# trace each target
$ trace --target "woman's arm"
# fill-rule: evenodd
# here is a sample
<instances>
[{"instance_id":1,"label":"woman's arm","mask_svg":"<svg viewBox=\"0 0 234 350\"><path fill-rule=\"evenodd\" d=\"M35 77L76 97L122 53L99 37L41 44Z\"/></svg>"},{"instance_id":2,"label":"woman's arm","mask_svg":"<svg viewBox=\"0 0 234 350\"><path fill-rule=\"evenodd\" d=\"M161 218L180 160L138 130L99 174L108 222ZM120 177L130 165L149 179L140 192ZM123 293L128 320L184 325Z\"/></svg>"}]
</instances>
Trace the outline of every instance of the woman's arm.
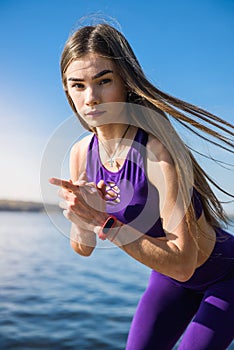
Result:
<instances>
[{"instance_id":1,"label":"woman's arm","mask_svg":"<svg viewBox=\"0 0 234 350\"><path fill-rule=\"evenodd\" d=\"M80 255L85 256L90 256L92 253L96 245L96 235L91 231L80 229L78 225L72 223L71 227L70 236L70 244L73 250Z\"/></svg>"},{"instance_id":2,"label":"woman's arm","mask_svg":"<svg viewBox=\"0 0 234 350\"><path fill-rule=\"evenodd\" d=\"M122 226L113 242L126 252L129 255L143 264L163 274L182 282L188 280L194 273L197 263L197 249L196 244L192 238L187 240L183 244L181 238L180 240L182 244L180 245L174 240L167 237L165 238L155 238L140 233L129 225Z\"/></svg>"},{"instance_id":3,"label":"woman's arm","mask_svg":"<svg viewBox=\"0 0 234 350\"><path fill-rule=\"evenodd\" d=\"M113 233L117 230L118 233L114 239L110 235L110 239L132 257L147 266L155 270L180 281L186 281L192 276L198 264L198 248L195 224L194 227L194 235L190 235L184 215L183 206L178 198L178 183L175 168L168 152L159 141L153 138L148 141L148 154L153 153L153 157L148 156L147 163L147 168L149 180L157 189L159 193L160 203L160 214L165 232L165 237L155 238L146 235L136 230L129 225L122 225L118 223L118 229L113 229ZM99 193L95 184L84 183L80 187L66 181L56 180L54 184L61 186L67 191L65 198L69 204L69 208L66 212L70 215L69 219L75 223L76 234L84 239L76 243L71 243L76 252L82 255L90 255L94 248L86 244L87 235L96 240L95 233L97 235L109 215L105 212L105 204ZM76 180L78 176L78 165L82 159L79 155L79 143L71 153L71 175L73 180Z\"/></svg>"},{"instance_id":4,"label":"woman's arm","mask_svg":"<svg viewBox=\"0 0 234 350\"><path fill-rule=\"evenodd\" d=\"M148 150L148 154L153 153L154 157L149 156L147 160L147 169L149 180L157 189L159 193L160 203L160 214L165 232L165 237L158 238L154 238L141 233L128 225L122 226L114 242L124 250L128 254L145 265L157 271L180 281L186 281L192 276L197 265L198 250L198 246L196 238L196 229L194 226L194 236L189 233L184 214L184 210L178 195L178 184L177 177L174 165L168 152L160 142L153 138L150 138L147 146Z\"/></svg>"},{"instance_id":5,"label":"woman's arm","mask_svg":"<svg viewBox=\"0 0 234 350\"><path fill-rule=\"evenodd\" d=\"M75 252L83 256L90 256L92 253L96 245L96 236L91 227L90 226L91 231L87 229L88 225L77 220L78 218L70 208L66 213L68 219L72 221L71 229L70 234L70 242L71 246ZM83 139L75 144L72 148L70 154L70 173L71 179L73 183L78 184L80 176L85 170L86 164L87 151L91 136L88 136Z\"/></svg>"}]
</instances>

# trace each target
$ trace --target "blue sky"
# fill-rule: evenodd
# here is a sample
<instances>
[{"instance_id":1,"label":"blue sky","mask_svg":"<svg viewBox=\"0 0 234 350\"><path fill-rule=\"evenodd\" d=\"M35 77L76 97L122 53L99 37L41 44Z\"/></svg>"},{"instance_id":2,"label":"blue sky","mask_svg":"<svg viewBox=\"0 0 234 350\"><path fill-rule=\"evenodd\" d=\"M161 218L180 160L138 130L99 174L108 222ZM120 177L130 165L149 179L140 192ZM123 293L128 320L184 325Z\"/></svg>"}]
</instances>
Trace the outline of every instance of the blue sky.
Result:
<instances>
[{"instance_id":1,"label":"blue sky","mask_svg":"<svg viewBox=\"0 0 234 350\"><path fill-rule=\"evenodd\" d=\"M115 1L73 0L41 1L21 0L0 0L0 38L1 42L0 87L0 149L1 169L0 198L10 198L32 200L40 200L40 186L39 182L41 161L48 140L59 125L71 115L71 111L66 101L60 81L59 62L64 43L73 29L79 26L81 17L96 13L105 18L112 17L130 42L148 77L162 90L207 109L234 123L234 71L233 67L234 57L234 2L230 0L204 0L190 1L182 0L131 1L121 0ZM205 169L228 190L234 192L233 172L227 171L204 162ZM217 151L214 155L228 162L233 161L224 151ZM226 210L234 212L234 205L229 205Z\"/></svg>"}]
</instances>

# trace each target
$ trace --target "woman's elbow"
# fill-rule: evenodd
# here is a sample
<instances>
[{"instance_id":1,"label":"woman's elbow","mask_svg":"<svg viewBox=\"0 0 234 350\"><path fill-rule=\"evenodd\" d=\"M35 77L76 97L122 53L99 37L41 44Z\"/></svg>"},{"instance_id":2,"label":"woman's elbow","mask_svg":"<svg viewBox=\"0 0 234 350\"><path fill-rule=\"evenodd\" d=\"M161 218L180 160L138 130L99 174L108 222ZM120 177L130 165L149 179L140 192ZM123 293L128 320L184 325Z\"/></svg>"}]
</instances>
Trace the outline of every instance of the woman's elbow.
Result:
<instances>
[{"instance_id":1,"label":"woman's elbow","mask_svg":"<svg viewBox=\"0 0 234 350\"><path fill-rule=\"evenodd\" d=\"M179 271L181 272L177 273L175 278L173 278L180 282L186 282L193 276L194 272L195 271L190 272L192 271Z\"/></svg>"},{"instance_id":2,"label":"woman's elbow","mask_svg":"<svg viewBox=\"0 0 234 350\"><path fill-rule=\"evenodd\" d=\"M178 266L176 270L173 278L180 282L187 282L193 275L195 271L195 267L194 264L184 263L185 264L180 264L180 266Z\"/></svg>"},{"instance_id":3,"label":"woman's elbow","mask_svg":"<svg viewBox=\"0 0 234 350\"><path fill-rule=\"evenodd\" d=\"M70 243L72 249L78 254L85 257L89 257L92 253L94 249L94 247L84 246L86 247L80 247L82 246L78 243L71 240Z\"/></svg>"}]
</instances>

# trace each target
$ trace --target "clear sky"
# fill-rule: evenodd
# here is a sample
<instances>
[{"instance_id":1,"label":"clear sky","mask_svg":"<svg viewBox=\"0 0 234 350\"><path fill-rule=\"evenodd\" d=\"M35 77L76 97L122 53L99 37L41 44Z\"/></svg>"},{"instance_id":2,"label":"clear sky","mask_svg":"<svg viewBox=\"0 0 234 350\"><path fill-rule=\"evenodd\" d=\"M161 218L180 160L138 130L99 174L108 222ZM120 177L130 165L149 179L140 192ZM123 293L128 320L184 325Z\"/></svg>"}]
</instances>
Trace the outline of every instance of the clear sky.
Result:
<instances>
[{"instance_id":1,"label":"clear sky","mask_svg":"<svg viewBox=\"0 0 234 350\"><path fill-rule=\"evenodd\" d=\"M65 42L71 32L79 26L81 17L95 13L104 18L112 17L129 41L150 80L162 90L207 109L234 123L234 5L233 0L163 0L147 1L69 0L0 0L0 31L1 49L0 61L0 155L1 165L0 198L32 200L40 200L40 176L41 160L48 141L58 126L72 114L66 101L61 85L59 67L60 56ZM208 172L229 191L234 192L233 172L225 171L219 167L215 168L205 161L203 164ZM232 159L221 150L214 155L229 163ZM234 205L228 205L226 210L234 212Z\"/></svg>"}]
</instances>

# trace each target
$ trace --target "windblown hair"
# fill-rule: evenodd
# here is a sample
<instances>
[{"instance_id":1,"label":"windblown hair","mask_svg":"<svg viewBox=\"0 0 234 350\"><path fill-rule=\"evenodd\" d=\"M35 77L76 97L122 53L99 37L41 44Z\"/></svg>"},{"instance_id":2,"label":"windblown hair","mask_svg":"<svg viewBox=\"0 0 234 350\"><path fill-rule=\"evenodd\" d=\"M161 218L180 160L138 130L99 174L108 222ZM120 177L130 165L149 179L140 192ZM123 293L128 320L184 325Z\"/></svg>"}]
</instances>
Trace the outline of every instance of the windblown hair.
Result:
<instances>
[{"instance_id":1,"label":"windblown hair","mask_svg":"<svg viewBox=\"0 0 234 350\"><path fill-rule=\"evenodd\" d=\"M78 114L68 92L66 78L66 71L70 63L74 60L81 58L90 53L93 53L112 60L115 64L118 72L124 82L129 93L127 102L131 105L139 105L152 112L142 112L140 117L133 112L131 116L133 124L155 135L163 143L170 153L175 165L178 179L178 185L182 190L182 196L186 209L187 207L189 193L186 179L193 177L193 186L200 193L205 216L208 222L214 227L219 227L223 223L228 223L228 219L220 202L212 190L209 184L210 183L229 196L234 196L219 187L199 165L188 147L179 136L169 120L168 116L170 116L189 130L201 138L226 150L233 153L233 145L231 138L234 134L232 125L226 121L196 106L169 95L161 91L152 84L146 77L131 47L123 35L113 27L107 24L99 24L92 26L85 26L76 31L68 40L64 48L61 58L61 70L63 85L68 100L74 112L75 112L84 128L93 131ZM186 212L186 218L189 229L192 223L196 222L193 207L191 204ZM160 115L163 122L161 128L154 114ZM187 171L189 162L191 164L192 174Z\"/></svg>"}]
</instances>

